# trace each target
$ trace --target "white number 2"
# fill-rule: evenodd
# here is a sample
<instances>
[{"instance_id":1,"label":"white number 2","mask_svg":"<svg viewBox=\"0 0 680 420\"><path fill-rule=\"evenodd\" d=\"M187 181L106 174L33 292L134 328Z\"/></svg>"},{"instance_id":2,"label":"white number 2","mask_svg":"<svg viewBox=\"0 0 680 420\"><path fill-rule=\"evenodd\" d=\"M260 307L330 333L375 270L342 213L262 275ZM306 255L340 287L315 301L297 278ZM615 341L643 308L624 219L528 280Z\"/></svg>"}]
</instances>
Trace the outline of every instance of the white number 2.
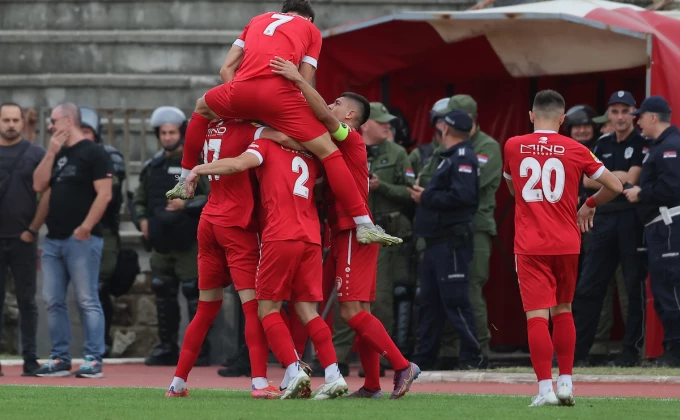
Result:
<instances>
[{"instance_id":1,"label":"white number 2","mask_svg":"<svg viewBox=\"0 0 680 420\"><path fill-rule=\"evenodd\" d=\"M289 22L295 18L292 16L288 16L279 14L275 14L271 16L275 21L268 25L262 34L269 36L273 36L278 26L282 25L285 23Z\"/></svg>"},{"instance_id":2,"label":"white number 2","mask_svg":"<svg viewBox=\"0 0 680 420\"><path fill-rule=\"evenodd\" d=\"M306 199L309 197L309 189L303 185L309 180L309 171L308 166L304 160L301 157L297 156L292 160L292 171L295 173L301 173L297 179L294 186L293 193L298 196L302 197Z\"/></svg>"},{"instance_id":3,"label":"white number 2","mask_svg":"<svg viewBox=\"0 0 680 420\"><path fill-rule=\"evenodd\" d=\"M211 162L217 161L219 158L221 147L221 139L211 139L204 143L203 152L203 156L206 163L210 163L208 161L209 151L213 151L213 156ZM220 175L208 175L208 180L212 182L213 178L218 181L220 179Z\"/></svg>"},{"instance_id":4,"label":"white number 2","mask_svg":"<svg viewBox=\"0 0 680 420\"><path fill-rule=\"evenodd\" d=\"M528 157L523 159L520 165L520 176L525 177L529 176L528 171L531 171L531 175L522 190L522 197L527 202L532 202L543 201L544 197L551 203L555 203L560 200L564 191L565 183L565 171L562 162L556 158L551 158L546 161L542 169L540 163L534 157ZM551 179L553 171L555 174L555 184L553 189L551 183ZM540 178L542 185L542 190L535 187Z\"/></svg>"}]
</instances>

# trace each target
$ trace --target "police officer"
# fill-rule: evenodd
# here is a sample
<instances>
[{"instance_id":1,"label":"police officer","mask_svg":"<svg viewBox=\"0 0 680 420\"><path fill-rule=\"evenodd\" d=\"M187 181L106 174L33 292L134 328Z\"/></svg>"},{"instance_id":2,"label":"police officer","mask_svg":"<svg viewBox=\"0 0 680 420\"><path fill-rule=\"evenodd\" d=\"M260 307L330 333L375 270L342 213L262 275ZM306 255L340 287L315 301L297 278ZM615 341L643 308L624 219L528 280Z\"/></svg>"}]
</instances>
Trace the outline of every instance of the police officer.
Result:
<instances>
[{"instance_id":1,"label":"police officer","mask_svg":"<svg viewBox=\"0 0 680 420\"><path fill-rule=\"evenodd\" d=\"M416 176L419 176L421 172L441 142L441 130L437 122L442 120L443 115L446 113L447 107L450 101L450 97L447 97L436 101L429 113L429 122L434 130L434 136L430 142L421 144L414 148L409 155L409 159Z\"/></svg>"},{"instance_id":2,"label":"police officer","mask_svg":"<svg viewBox=\"0 0 680 420\"><path fill-rule=\"evenodd\" d=\"M470 96L461 94L452 97L447 105L447 110L461 110L468 114L473 121L470 140L474 151L477 156L480 170L479 205L473 219L474 248L471 267L470 288L469 298L474 312L478 338L485 360L481 367L486 367L490 350L489 345L491 334L488 327L487 308L482 289L489 279L489 263L492 247L492 239L496 234L496 224L494 216L496 205L495 195L501 181L502 158L499 143L481 130L476 122L478 114L477 102ZM445 369L454 363L446 363L453 360L458 353L459 340L454 328L447 321L442 338L441 359Z\"/></svg>"},{"instance_id":3,"label":"police officer","mask_svg":"<svg viewBox=\"0 0 680 420\"><path fill-rule=\"evenodd\" d=\"M443 130L442 144L445 149L441 154L442 160L426 188L415 186L409 190L414 201L419 204L416 215L416 235L425 238L426 246L420 281L420 294L424 304L419 309L419 345L412 360L425 369L431 368L439 350L442 331L447 318L453 323L461 338L460 359L460 369L477 368L484 362L477 336L474 314L469 299L470 266L473 250L473 240L472 221L479 205L479 163L469 139L474 122L465 111L455 110L448 113L444 119L446 126Z\"/></svg>"},{"instance_id":4,"label":"police officer","mask_svg":"<svg viewBox=\"0 0 680 420\"><path fill-rule=\"evenodd\" d=\"M639 115L638 124L644 136L652 139L652 147L644 160L640 185L629 189L623 192L629 202L639 203L640 214L645 225L645 239L648 253L651 287L656 311L660 318L664 328L664 353L655 363L660 366L680 367L680 305L677 300L680 294L680 131L676 125L670 125L671 109L667 101L661 96L651 96L645 100L634 114Z\"/></svg>"},{"instance_id":5,"label":"police officer","mask_svg":"<svg viewBox=\"0 0 680 420\"><path fill-rule=\"evenodd\" d=\"M396 118L382 103L374 102L370 104L369 120L362 126L362 135L366 144L370 177L368 204L376 223L383 227L388 234L400 236L406 243L411 235L411 223L403 213L403 207L412 202L406 186L407 182L414 183L415 176L410 164L406 150L396 143L388 140L391 130L390 122ZM400 247L382 247L379 253L377 269L376 299L372 306L371 311L383 324L388 333L392 335L394 314L394 285L408 283L407 261ZM344 362L348 356L354 340L353 331L337 317L334 328L334 343L339 361ZM381 366L381 375L384 375L384 367Z\"/></svg>"},{"instance_id":6,"label":"police officer","mask_svg":"<svg viewBox=\"0 0 680 420\"><path fill-rule=\"evenodd\" d=\"M625 333L622 353L610 364L624 367L635 366L639 361L644 338L644 281L647 275L646 256L641 252L643 227L635 208L624 196L619 196L597 209L590 244L583 259L583 270L577 284L573 304L573 310L577 337L575 359L580 365L586 360L594 341L598 321L607 288L620 262L629 303ZM601 137L592 153L605 164L606 168L619 178L626 189L638 184L642 167L644 139L634 128L632 114L636 102L629 92L619 91L613 94L609 102L609 114L617 132ZM586 188L594 189L600 184L586 177L583 182Z\"/></svg>"},{"instance_id":7,"label":"police officer","mask_svg":"<svg viewBox=\"0 0 680 420\"><path fill-rule=\"evenodd\" d=\"M120 239L119 235L120 213L123 202L122 184L126 176L126 169L123 155L113 146L102 144L100 117L94 108L87 106L79 106L81 117L81 129L86 138L102 146L109 156L113 164L114 169L112 186L113 190L112 198L101 220L103 243L102 256L99 277L99 295L105 319L105 352L103 357L107 357L113 343L110 333L113 311L113 307L110 294L111 282L115 272L120 250Z\"/></svg>"},{"instance_id":8,"label":"police officer","mask_svg":"<svg viewBox=\"0 0 680 420\"><path fill-rule=\"evenodd\" d=\"M167 200L166 192L175 186L176 179L181 173L181 163L183 147L183 139L187 123L184 113L177 108L165 106L155 110L151 117L151 124L163 148L151 159L144 163L135 197L135 209L138 226L143 235L147 249L151 249L152 288L156 296L157 313L160 343L145 361L146 365L175 365L179 359L178 337L180 317L177 293L180 287L188 303L189 320L193 318L198 306L197 231L201 210L207 201L209 185L205 176L200 179L195 197L189 200ZM209 348L206 340L196 365L209 365Z\"/></svg>"}]
</instances>

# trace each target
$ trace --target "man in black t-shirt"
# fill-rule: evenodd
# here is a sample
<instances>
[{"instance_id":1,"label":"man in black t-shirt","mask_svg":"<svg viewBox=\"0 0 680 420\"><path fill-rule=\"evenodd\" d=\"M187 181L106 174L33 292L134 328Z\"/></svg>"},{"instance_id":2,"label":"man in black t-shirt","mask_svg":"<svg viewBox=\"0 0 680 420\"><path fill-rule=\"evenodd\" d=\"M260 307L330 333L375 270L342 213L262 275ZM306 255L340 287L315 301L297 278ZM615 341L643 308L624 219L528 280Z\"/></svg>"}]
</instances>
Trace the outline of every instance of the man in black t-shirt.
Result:
<instances>
[{"instance_id":1,"label":"man in black t-shirt","mask_svg":"<svg viewBox=\"0 0 680 420\"><path fill-rule=\"evenodd\" d=\"M36 355L36 341L38 312L35 300L37 281L37 245L38 231L44 222L47 209L47 200L43 199L38 206L33 186L33 172L45 154L45 150L21 137L24 120L21 109L18 104L7 103L0 105L0 338L2 334L3 321L2 317L6 282L10 271L14 280L17 302L20 315L20 322L22 355L24 360L23 376L29 376L39 368ZM2 373L0 365L0 377Z\"/></svg>"},{"instance_id":2,"label":"man in black t-shirt","mask_svg":"<svg viewBox=\"0 0 680 420\"><path fill-rule=\"evenodd\" d=\"M48 231L42 253L43 295L46 301L52 349L49 361L37 372L37 376L65 376L70 374L71 360L69 349L71 343L70 324L66 302L66 295L69 282L73 283L84 331L84 362L76 373L77 377L93 378L102 377L102 356L105 350L104 333L105 321L98 294L98 281L103 245L101 220L112 197L112 183L113 169L111 161L104 149L86 139L81 130L81 119L78 107L71 103L64 103L53 109L48 128L52 134L48 151L34 174L34 190L41 192L50 188L49 211L46 222Z\"/></svg>"}]
</instances>

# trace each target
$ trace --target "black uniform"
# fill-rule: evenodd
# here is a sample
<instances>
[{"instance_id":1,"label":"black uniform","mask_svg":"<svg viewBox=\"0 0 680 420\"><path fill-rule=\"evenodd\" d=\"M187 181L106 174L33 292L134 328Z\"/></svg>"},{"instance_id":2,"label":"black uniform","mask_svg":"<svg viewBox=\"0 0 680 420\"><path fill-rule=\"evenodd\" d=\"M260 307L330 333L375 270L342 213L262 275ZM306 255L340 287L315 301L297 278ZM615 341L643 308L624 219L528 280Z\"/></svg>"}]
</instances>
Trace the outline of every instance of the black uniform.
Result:
<instances>
[{"instance_id":1,"label":"black uniform","mask_svg":"<svg viewBox=\"0 0 680 420\"><path fill-rule=\"evenodd\" d=\"M415 234L425 239L426 245L421 272L420 299L423 304L419 309L419 346L413 358L414 362L424 367L430 367L439 354L441 334L447 317L453 324L461 337L460 358L461 366L479 367L482 359L476 332L475 319L469 299L469 279L473 248L471 223L479 203L479 169L477 157L469 141L465 141L441 152L442 161L423 193L416 213Z\"/></svg>"},{"instance_id":2,"label":"black uniform","mask_svg":"<svg viewBox=\"0 0 680 420\"><path fill-rule=\"evenodd\" d=\"M680 366L680 216L676 215L680 212L680 132L676 126L670 126L653 143L648 155L644 161L639 196L641 206L639 210L641 218L645 224L645 237L648 253L651 282L651 289L654 299L655 308L664 327L664 345L669 358L673 360L673 366ZM660 212L663 207L668 208L674 216L663 219Z\"/></svg>"},{"instance_id":3,"label":"black uniform","mask_svg":"<svg viewBox=\"0 0 680 420\"><path fill-rule=\"evenodd\" d=\"M608 285L620 262L629 303L623 346L627 363L632 364L637 363L644 340L645 298L645 281L647 274L646 255L643 248L643 225L636 210L636 206L628 202L625 196L621 194L608 203L599 207L596 212L589 247L583 261L583 270L577 285L573 302L574 319L577 332L575 360L586 360L594 341L597 327ZM627 171L633 166L642 167L644 139L638 132L634 131L624 140L618 143L614 133L603 136L598 142L593 152L609 171ZM629 188L633 185L627 185L623 188Z\"/></svg>"}]
</instances>

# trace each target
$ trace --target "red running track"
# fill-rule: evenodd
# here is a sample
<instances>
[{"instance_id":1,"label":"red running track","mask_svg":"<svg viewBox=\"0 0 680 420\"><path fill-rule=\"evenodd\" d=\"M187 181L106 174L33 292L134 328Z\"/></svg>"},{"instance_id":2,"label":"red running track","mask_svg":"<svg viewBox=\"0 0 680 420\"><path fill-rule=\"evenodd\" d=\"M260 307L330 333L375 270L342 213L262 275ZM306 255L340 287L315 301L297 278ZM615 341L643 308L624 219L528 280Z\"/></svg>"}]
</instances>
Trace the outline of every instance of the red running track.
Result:
<instances>
[{"instance_id":1,"label":"red running track","mask_svg":"<svg viewBox=\"0 0 680 420\"><path fill-rule=\"evenodd\" d=\"M105 379L81 379L73 377L55 378L21 377L21 366L3 366L5 376L0 378L0 385L88 386L139 387L168 388L174 374L174 367L148 367L144 365L123 364L121 365L105 365L104 369ZM680 398L680 384L646 383L575 383L575 396L582 396L666 398ZM507 384L486 382L482 383L458 383L454 382L420 383L416 380L410 390L414 392L468 394L497 394L533 396L537 391L537 386L532 384ZM190 388L222 388L250 390L250 378L225 378L217 375L218 366L194 368L189 378L188 384ZM285 370L277 366L269 365L269 378L273 386L278 386ZM350 375L346 380L351 390L358 389L363 383L363 379L357 376L358 368L353 368ZM391 370L381 379L382 389L390 392L393 388ZM322 378L312 378L313 389L321 385Z\"/></svg>"}]
</instances>

